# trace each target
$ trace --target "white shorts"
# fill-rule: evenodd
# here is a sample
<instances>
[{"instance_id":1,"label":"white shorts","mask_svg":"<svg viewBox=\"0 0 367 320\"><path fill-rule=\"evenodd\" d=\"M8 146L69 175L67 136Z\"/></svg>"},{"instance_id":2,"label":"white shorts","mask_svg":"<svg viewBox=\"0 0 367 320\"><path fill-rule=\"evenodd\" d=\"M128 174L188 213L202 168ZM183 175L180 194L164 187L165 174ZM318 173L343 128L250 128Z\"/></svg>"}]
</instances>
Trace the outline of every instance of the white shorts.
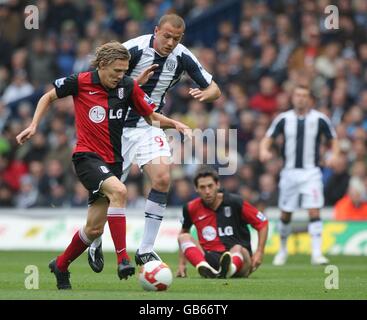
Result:
<instances>
[{"instance_id":1,"label":"white shorts","mask_svg":"<svg viewBox=\"0 0 367 320\"><path fill-rule=\"evenodd\" d=\"M322 208L324 204L324 200L322 178L322 174L320 168L314 168L310 169L283 169L280 174L279 190L280 192L278 205L281 210L287 212L292 212L300 207L304 209L316 209Z\"/></svg>"},{"instance_id":2,"label":"white shorts","mask_svg":"<svg viewBox=\"0 0 367 320\"><path fill-rule=\"evenodd\" d=\"M171 153L170 148L163 130L159 128L150 126L142 128L123 128L122 145L122 155L124 160L123 165L123 173L121 179L124 183L129 173L130 169L133 164L137 164L140 168L153 159L160 157L171 157Z\"/></svg>"}]
</instances>

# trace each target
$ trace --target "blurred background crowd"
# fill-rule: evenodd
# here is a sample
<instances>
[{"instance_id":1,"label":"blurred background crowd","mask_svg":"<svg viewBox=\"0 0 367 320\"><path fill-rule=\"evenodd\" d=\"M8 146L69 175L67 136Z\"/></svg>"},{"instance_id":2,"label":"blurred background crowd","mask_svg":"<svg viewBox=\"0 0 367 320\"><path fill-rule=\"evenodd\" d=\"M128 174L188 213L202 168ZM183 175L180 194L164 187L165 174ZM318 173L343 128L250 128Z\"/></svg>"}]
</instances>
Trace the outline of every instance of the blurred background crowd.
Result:
<instances>
[{"instance_id":1,"label":"blurred background crowd","mask_svg":"<svg viewBox=\"0 0 367 320\"><path fill-rule=\"evenodd\" d=\"M333 168L322 167L328 155L327 146L323 146L321 163L325 187L326 206L335 206L336 218L367 219L367 16L367 0L345 0L331 1L339 8L339 29L327 29L324 22L328 15L324 11L330 0L229 1L209 0L76 0L40 0L36 1L0 0L0 207L86 207L87 192L77 180L71 165L71 153L75 140L73 103L71 97L56 101L32 141L21 147L16 146L15 137L31 120L37 101L56 78L89 69L89 61L96 47L109 40L116 39L122 42L143 34L152 33L160 16L167 12L175 12L183 16L188 26L182 42L191 49L221 88L222 96L212 104L204 104L190 98L188 91L192 84L186 77L166 97L165 113L185 122L193 128L232 129L237 129L237 144L235 149L226 139L226 147L217 150L213 144L198 146L205 155L213 151L216 155L214 166L220 167L226 157L237 162L237 170L235 174L222 177L221 183L226 190L240 193L244 198L261 208L277 205L279 172L283 161L275 148L275 158L264 165L258 161L259 143L275 115L290 108L290 96L294 83L310 83L316 108L330 117L338 135L342 150L338 165ZM192 178L199 165L194 153L189 163L172 165L172 182L168 205L180 206L195 197ZM139 169L134 167L127 182L129 193L128 207L144 209L144 197L149 187ZM39 30L27 30L24 26L24 7L33 3L39 8Z\"/></svg>"}]
</instances>

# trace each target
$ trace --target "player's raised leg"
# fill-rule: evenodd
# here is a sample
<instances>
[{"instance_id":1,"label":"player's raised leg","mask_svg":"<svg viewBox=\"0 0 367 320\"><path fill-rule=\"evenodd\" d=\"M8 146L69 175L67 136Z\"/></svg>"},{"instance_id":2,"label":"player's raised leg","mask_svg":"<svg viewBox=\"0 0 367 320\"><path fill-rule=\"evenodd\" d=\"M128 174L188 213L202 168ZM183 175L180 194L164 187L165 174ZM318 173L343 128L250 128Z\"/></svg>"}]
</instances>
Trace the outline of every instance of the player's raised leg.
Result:
<instances>
[{"instance_id":1,"label":"player's raised leg","mask_svg":"<svg viewBox=\"0 0 367 320\"><path fill-rule=\"evenodd\" d=\"M102 271L104 266L104 258L102 248L102 237L97 237L92 243L88 249L88 262L91 268L94 272L98 273ZM130 157L131 148L135 146L131 143L129 143L129 140L122 137L122 145L124 146L123 153L124 162L123 163L123 170L121 178L123 184L126 180L130 170L133 163L132 159Z\"/></svg>"},{"instance_id":2,"label":"player's raised leg","mask_svg":"<svg viewBox=\"0 0 367 320\"><path fill-rule=\"evenodd\" d=\"M70 244L62 254L50 262L49 267L56 277L58 289L71 289L70 278L70 273L68 269L69 265L84 252L86 248L90 245L94 238L99 237L103 232L106 219L106 212L108 205L107 199L103 198L100 198L91 204L88 210L87 224L77 232L76 232Z\"/></svg>"},{"instance_id":3,"label":"player's raised leg","mask_svg":"<svg viewBox=\"0 0 367 320\"><path fill-rule=\"evenodd\" d=\"M143 169L150 179L152 187L147 199L145 207L145 224L143 236L140 246L136 253L135 258L136 264L141 265L153 260L161 260L157 254L153 250L155 241L158 234L161 222L162 222L167 203L167 199L170 183L170 172L169 157L165 157L161 156L151 161L144 165Z\"/></svg>"},{"instance_id":4,"label":"player's raised leg","mask_svg":"<svg viewBox=\"0 0 367 320\"><path fill-rule=\"evenodd\" d=\"M107 211L107 218L117 257L118 268L117 272L120 279L126 279L135 273L135 268L130 264L130 260L126 250L126 219L125 215L126 205L126 199L127 191L125 186L117 177L113 176L102 182L101 190L108 198L110 202Z\"/></svg>"}]
</instances>

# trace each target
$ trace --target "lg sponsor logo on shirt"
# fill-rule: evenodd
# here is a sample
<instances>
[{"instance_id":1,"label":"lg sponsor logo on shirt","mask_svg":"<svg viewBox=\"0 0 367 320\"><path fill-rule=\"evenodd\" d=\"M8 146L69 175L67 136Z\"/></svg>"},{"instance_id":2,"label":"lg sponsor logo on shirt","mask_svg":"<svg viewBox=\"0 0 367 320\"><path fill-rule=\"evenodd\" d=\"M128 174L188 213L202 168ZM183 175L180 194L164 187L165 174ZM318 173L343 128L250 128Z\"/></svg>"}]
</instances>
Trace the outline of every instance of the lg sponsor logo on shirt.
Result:
<instances>
[{"instance_id":1,"label":"lg sponsor logo on shirt","mask_svg":"<svg viewBox=\"0 0 367 320\"><path fill-rule=\"evenodd\" d=\"M216 238L217 234L216 230L214 227L210 226L205 226L207 227L203 228L202 234L204 239L208 241L212 241ZM232 226L225 226L224 228L220 227L218 227L218 230L219 236L231 236L234 234Z\"/></svg>"},{"instance_id":2,"label":"lg sponsor logo on shirt","mask_svg":"<svg viewBox=\"0 0 367 320\"><path fill-rule=\"evenodd\" d=\"M91 108L89 112L89 117L92 122L96 123L100 123L104 121L106 117L106 110L101 106L95 106ZM123 116L123 109L119 109L115 110L111 109L110 111L109 109L109 119L121 119Z\"/></svg>"},{"instance_id":3,"label":"lg sponsor logo on shirt","mask_svg":"<svg viewBox=\"0 0 367 320\"><path fill-rule=\"evenodd\" d=\"M215 239L217 234L216 229L214 227L210 226L207 226L203 228L202 233L204 239L208 241L211 241Z\"/></svg>"},{"instance_id":4,"label":"lg sponsor logo on shirt","mask_svg":"<svg viewBox=\"0 0 367 320\"><path fill-rule=\"evenodd\" d=\"M95 106L91 108L89 112L89 116L90 120L94 122L95 123L102 123L106 116L106 112L104 108L101 106Z\"/></svg>"}]
</instances>

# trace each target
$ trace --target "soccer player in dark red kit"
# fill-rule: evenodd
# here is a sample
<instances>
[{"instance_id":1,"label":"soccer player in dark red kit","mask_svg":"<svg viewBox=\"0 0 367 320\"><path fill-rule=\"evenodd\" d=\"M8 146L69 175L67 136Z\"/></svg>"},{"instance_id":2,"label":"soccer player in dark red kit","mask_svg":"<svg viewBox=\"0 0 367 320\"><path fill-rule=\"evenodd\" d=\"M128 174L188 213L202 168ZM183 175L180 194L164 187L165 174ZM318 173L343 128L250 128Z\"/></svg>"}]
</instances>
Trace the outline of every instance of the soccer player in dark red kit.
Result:
<instances>
[{"instance_id":1,"label":"soccer player in dark red kit","mask_svg":"<svg viewBox=\"0 0 367 320\"><path fill-rule=\"evenodd\" d=\"M63 254L50 262L49 267L56 277L58 289L71 289L69 267L70 263L80 256L96 237L103 233L104 226L107 220L117 255L118 268L117 272L120 279L127 278L135 273L135 268L130 264L130 260L126 250L126 221L125 217L126 197L126 187L120 180L122 173L121 138L125 116L129 106L146 119L148 123L159 122L161 127L174 128L183 133L187 133L188 126L152 111L155 106L150 99L140 88L137 82L124 75L129 67L130 54L128 50L116 41L112 41L97 48L95 58L91 65L97 70L77 74L56 80L54 84L55 88L43 95L39 101L31 124L17 136L18 143L22 144L34 135L41 120L52 102L57 99L72 95L74 100L75 112L75 120L77 140L72 159L76 173L82 183L89 191L89 204L86 225L77 232Z\"/></svg>"},{"instance_id":2,"label":"soccer player in dark red kit","mask_svg":"<svg viewBox=\"0 0 367 320\"><path fill-rule=\"evenodd\" d=\"M178 237L180 250L179 263L177 277L186 277L186 259L195 267L203 278L247 277L261 265L268 232L268 222L266 217L254 207L235 194L220 191L219 177L216 171L209 167L203 167L197 173L194 179L195 188L199 196L183 207L183 220L182 229ZM252 254L248 223L257 230L258 236L257 250ZM190 229L193 224L197 228L198 242L190 235Z\"/></svg>"}]
</instances>

